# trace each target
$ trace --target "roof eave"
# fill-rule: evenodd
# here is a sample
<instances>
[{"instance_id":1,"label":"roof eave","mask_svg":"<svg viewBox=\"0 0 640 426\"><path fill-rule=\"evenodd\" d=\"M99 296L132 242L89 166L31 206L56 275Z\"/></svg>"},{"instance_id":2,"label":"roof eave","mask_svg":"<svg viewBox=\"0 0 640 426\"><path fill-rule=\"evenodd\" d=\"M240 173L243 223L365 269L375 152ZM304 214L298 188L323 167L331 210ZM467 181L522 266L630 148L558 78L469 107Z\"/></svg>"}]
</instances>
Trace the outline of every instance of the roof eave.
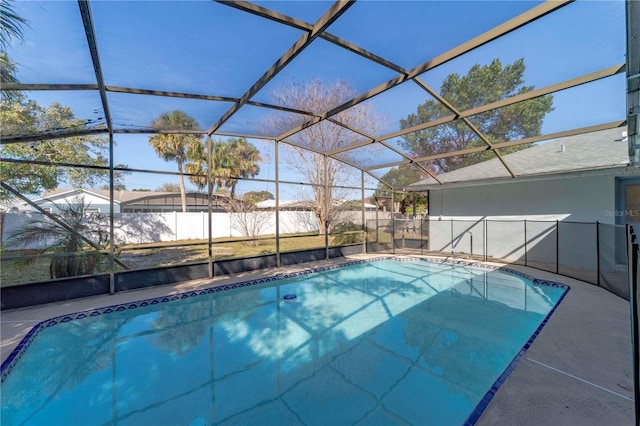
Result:
<instances>
[{"instance_id":1,"label":"roof eave","mask_svg":"<svg viewBox=\"0 0 640 426\"><path fill-rule=\"evenodd\" d=\"M80 188L75 189L71 189L57 193L47 196L34 199L32 202L37 204L47 202L54 202L53 200L57 198L67 198L71 194L76 193L77 196L83 193L90 194L94 196L102 199L109 202L109 198L102 195L91 190ZM114 204L120 204L119 200L114 199ZM28 203L23 203L24 206Z\"/></svg>"},{"instance_id":2,"label":"roof eave","mask_svg":"<svg viewBox=\"0 0 640 426\"><path fill-rule=\"evenodd\" d=\"M504 177L485 179L479 179L467 181L447 182L440 184L424 184L416 183L408 186L407 190L413 192L461 187L468 187L520 182L524 182L545 180L584 177L589 176L612 175L636 175L640 174L640 166L631 166L627 165L612 165L595 168L568 171L564 172L552 172L532 174L524 176L518 176L514 178L508 178Z\"/></svg>"}]
</instances>

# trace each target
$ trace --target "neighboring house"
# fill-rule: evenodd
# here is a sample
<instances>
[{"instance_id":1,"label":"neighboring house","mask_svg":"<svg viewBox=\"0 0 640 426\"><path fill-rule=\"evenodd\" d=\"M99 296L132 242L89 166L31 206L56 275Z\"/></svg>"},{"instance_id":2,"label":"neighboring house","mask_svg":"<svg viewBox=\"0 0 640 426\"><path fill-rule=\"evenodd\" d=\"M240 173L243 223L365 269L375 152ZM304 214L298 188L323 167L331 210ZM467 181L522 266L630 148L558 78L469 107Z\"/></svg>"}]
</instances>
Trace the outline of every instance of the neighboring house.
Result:
<instances>
[{"instance_id":1,"label":"neighboring house","mask_svg":"<svg viewBox=\"0 0 640 426\"><path fill-rule=\"evenodd\" d=\"M444 184L440 185L432 177L410 185L411 190L429 191L429 214L431 219L445 218L472 220L509 218L559 220L575 222L599 222L611 224L640 224L640 173L637 167L629 166L628 145L625 128L617 128L557 139L503 156L505 162L517 177L512 177L497 158L436 176Z\"/></svg>"},{"instance_id":2,"label":"neighboring house","mask_svg":"<svg viewBox=\"0 0 640 426\"><path fill-rule=\"evenodd\" d=\"M309 200L302 200L298 201L294 200L279 200L279 211L312 211L315 201ZM343 211L362 211L362 203L359 201L334 200L335 205L343 207ZM260 202L256 203L256 208L261 209L275 209L276 204L275 200L265 200ZM376 211L376 206L369 203L365 203L365 211Z\"/></svg>"},{"instance_id":3,"label":"neighboring house","mask_svg":"<svg viewBox=\"0 0 640 426\"><path fill-rule=\"evenodd\" d=\"M362 202L358 200L349 200L351 201L344 200L341 207L346 211L362 211ZM364 208L366 212L376 212L376 206L377 205L365 202L364 204Z\"/></svg>"},{"instance_id":4,"label":"neighboring house","mask_svg":"<svg viewBox=\"0 0 640 426\"><path fill-rule=\"evenodd\" d=\"M114 191L114 213L178 212L182 212L181 196L179 192L131 191ZM57 212L59 207L69 204L77 204L82 197L88 206L87 211L105 214L109 213L109 190L67 189L58 189L46 192L42 197L32 201L45 210L51 212ZM208 198L206 193L186 192L188 212L208 211ZM213 212L226 212L224 206L225 195L213 194ZM37 210L27 203L21 203L17 206L19 211L28 212Z\"/></svg>"},{"instance_id":5,"label":"neighboring house","mask_svg":"<svg viewBox=\"0 0 640 426\"><path fill-rule=\"evenodd\" d=\"M314 202L310 201L279 200L279 211L312 211ZM271 200L266 200L256 203L256 209L275 209L276 205L276 200L270 199Z\"/></svg>"}]
</instances>

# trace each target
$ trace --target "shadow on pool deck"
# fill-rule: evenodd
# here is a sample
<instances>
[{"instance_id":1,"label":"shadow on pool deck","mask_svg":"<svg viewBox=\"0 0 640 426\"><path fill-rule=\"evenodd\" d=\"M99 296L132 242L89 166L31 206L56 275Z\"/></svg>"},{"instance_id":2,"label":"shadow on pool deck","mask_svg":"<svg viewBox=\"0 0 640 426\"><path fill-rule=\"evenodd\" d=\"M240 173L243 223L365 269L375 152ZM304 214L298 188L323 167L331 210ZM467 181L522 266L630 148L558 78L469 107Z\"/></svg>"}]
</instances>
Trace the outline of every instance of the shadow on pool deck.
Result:
<instances>
[{"instance_id":1,"label":"shadow on pool deck","mask_svg":"<svg viewBox=\"0 0 640 426\"><path fill-rule=\"evenodd\" d=\"M634 414L629 303L601 288L577 280L522 266L508 265L509 268L521 271L533 277L561 282L572 288L510 376L500 388L478 421L477 425L634 425ZM28 331L40 321L63 314L191 290L253 279L278 273L294 271L330 264L337 264L356 259L379 257L378 255L363 256L335 259L206 280L200 280L140 290L9 311L0 312L1 338L1 354L3 362Z\"/></svg>"}]
</instances>

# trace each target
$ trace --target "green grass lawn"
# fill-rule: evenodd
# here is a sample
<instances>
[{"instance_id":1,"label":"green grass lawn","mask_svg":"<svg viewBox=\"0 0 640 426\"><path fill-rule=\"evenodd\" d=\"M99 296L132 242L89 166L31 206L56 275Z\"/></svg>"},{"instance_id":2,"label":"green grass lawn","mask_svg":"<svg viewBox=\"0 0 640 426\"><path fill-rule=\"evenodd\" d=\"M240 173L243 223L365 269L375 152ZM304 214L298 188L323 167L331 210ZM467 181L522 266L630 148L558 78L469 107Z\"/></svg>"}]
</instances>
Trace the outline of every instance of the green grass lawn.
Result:
<instances>
[{"instance_id":1,"label":"green grass lawn","mask_svg":"<svg viewBox=\"0 0 640 426\"><path fill-rule=\"evenodd\" d=\"M118 247L116 254L118 259L132 269L140 269L202 261L208 260L207 240L183 240L169 242L129 245ZM0 264L0 286L5 286L49 280L49 259L46 255L38 258L31 264L21 269L16 260L3 257L16 253L4 252ZM233 240L228 238L214 239L212 247L214 260L248 257L276 252L276 242L275 237L268 237L254 242ZM280 237L280 252L285 252L324 247L325 241L325 236L304 234L288 237ZM334 237L330 236L328 245L332 246Z\"/></svg>"}]
</instances>

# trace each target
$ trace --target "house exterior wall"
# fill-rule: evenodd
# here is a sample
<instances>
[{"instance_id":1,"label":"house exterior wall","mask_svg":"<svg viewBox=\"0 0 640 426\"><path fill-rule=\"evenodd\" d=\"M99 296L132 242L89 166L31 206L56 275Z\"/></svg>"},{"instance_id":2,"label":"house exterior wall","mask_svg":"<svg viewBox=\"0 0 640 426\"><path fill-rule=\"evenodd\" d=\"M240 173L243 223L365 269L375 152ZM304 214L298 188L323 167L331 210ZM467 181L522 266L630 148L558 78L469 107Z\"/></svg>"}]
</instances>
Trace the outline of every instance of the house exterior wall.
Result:
<instances>
[{"instance_id":1,"label":"house exterior wall","mask_svg":"<svg viewBox=\"0 0 640 426\"><path fill-rule=\"evenodd\" d=\"M562 220L574 222L592 222L615 223L614 213L616 206L615 193L616 177L612 175L571 177L530 181L513 182L489 185L463 187L429 190L429 214L431 218L443 217L458 219L496 219L515 216L521 219L529 219Z\"/></svg>"},{"instance_id":2,"label":"house exterior wall","mask_svg":"<svg viewBox=\"0 0 640 426\"><path fill-rule=\"evenodd\" d=\"M68 194L62 194L50 197L46 200L41 200L36 203L45 210L50 208L53 213L60 213L59 206L63 207L69 204L78 204L79 197L83 197L86 205L88 205L89 210L99 209L98 213L109 214L109 202L103 198L89 193L78 194L76 191ZM114 202L114 213L120 213L120 205ZM38 211L30 205L30 209L33 213Z\"/></svg>"},{"instance_id":3,"label":"house exterior wall","mask_svg":"<svg viewBox=\"0 0 640 426\"><path fill-rule=\"evenodd\" d=\"M525 259L525 249L529 255L539 257L542 263L554 263L557 240L556 231L556 221L616 224L616 176L612 175L549 178L533 181L525 181L431 190L429 196L429 249L436 251L481 254L486 250L487 254L495 258L521 260ZM590 225L570 224L560 228L562 247L573 247L570 251L576 258L585 259L593 256L580 256L580 250L591 250L595 237L595 229L575 231Z\"/></svg>"}]
</instances>

